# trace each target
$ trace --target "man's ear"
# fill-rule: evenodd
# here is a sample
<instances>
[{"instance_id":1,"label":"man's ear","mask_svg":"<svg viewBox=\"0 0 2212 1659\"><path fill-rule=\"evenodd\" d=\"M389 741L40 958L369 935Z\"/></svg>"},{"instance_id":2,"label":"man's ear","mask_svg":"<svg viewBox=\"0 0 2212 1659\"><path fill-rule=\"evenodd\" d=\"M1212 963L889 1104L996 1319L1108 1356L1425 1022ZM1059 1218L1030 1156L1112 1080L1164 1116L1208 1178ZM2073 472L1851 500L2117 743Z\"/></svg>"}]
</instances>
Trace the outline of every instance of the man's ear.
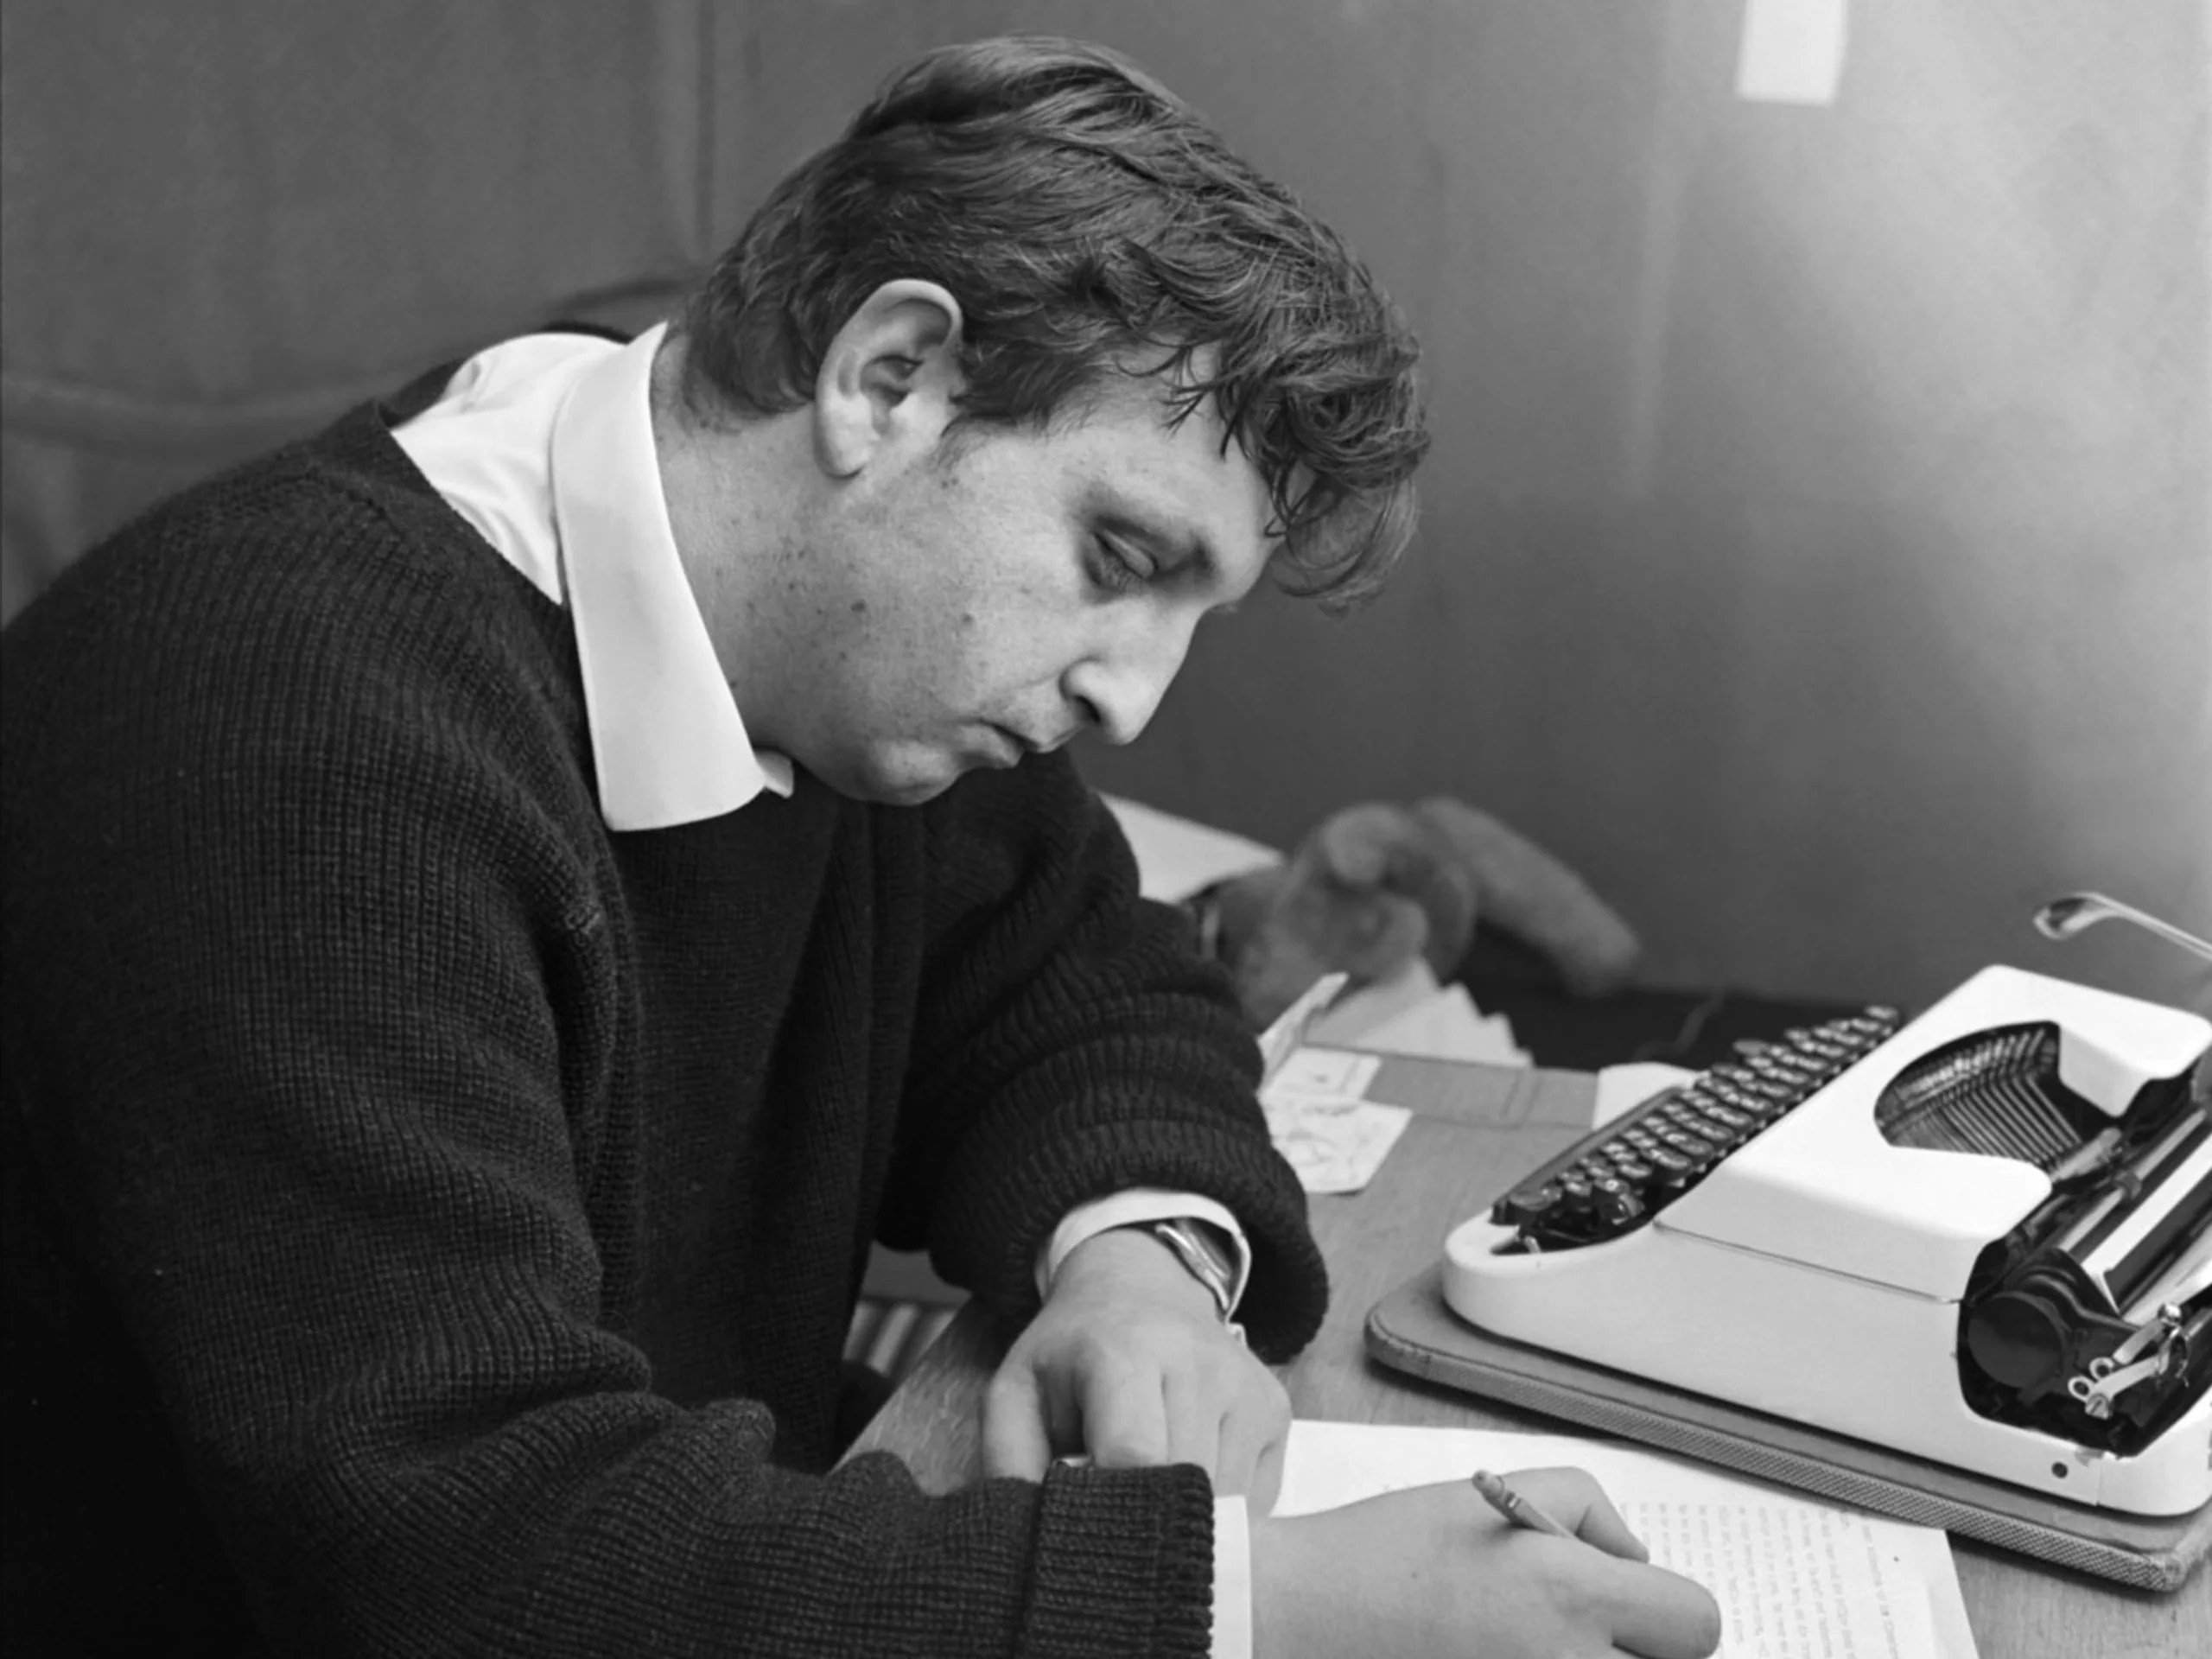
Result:
<instances>
[{"instance_id":1,"label":"man's ear","mask_svg":"<svg viewBox=\"0 0 2212 1659\"><path fill-rule=\"evenodd\" d=\"M900 278L876 288L832 337L817 376L813 409L816 451L824 472L834 477L851 477L887 447L933 450L957 410L954 400L963 383L958 365L963 319L958 302L937 283Z\"/></svg>"}]
</instances>

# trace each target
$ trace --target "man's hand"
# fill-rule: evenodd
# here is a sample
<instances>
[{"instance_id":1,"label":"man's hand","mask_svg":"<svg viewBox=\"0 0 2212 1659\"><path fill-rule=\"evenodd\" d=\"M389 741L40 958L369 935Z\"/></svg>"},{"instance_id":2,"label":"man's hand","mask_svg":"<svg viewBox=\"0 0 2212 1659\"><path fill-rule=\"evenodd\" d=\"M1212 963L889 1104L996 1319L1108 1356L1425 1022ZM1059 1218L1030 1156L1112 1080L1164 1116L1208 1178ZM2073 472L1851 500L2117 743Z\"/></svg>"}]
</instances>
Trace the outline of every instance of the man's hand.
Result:
<instances>
[{"instance_id":1,"label":"man's hand","mask_svg":"<svg viewBox=\"0 0 2212 1659\"><path fill-rule=\"evenodd\" d=\"M1468 1482L1418 1487L1306 1516L1255 1521L1251 1533L1255 1659L1292 1659L1351 1653L1409 1659L1479 1652L1488 1659L1588 1659L1628 1653L1650 1659L1705 1659L1720 1641L1720 1612L1712 1596L1692 1580L1648 1563L1648 1554L1587 1473L1561 1468L1514 1474L1513 1487L1578 1534L1573 1541L1512 1528L1485 1504Z\"/></svg>"},{"instance_id":2,"label":"man's hand","mask_svg":"<svg viewBox=\"0 0 2212 1659\"><path fill-rule=\"evenodd\" d=\"M1217 1495L1247 1494L1254 1516L1270 1512L1278 1492L1291 1410L1283 1387L1223 1322L1212 1294L1189 1273L1167 1245L1141 1228L1116 1228L1095 1235L1066 1255L1042 1310L1010 1349L988 1389L983 1405L982 1444L987 1473L1041 1478L1052 1455L1082 1451L1101 1466L1143 1466L1188 1461L1208 1471Z\"/></svg>"}]
</instances>

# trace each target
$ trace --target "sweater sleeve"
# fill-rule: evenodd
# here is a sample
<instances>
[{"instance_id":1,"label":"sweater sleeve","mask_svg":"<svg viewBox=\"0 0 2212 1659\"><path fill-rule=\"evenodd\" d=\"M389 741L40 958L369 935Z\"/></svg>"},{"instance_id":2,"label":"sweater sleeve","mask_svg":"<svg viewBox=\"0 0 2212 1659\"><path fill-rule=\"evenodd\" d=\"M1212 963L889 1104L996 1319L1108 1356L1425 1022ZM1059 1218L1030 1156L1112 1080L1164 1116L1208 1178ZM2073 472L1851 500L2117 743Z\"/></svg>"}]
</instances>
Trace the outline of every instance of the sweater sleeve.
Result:
<instances>
[{"instance_id":1,"label":"sweater sleeve","mask_svg":"<svg viewBox=\"0 0 2212 1659\"><path fill-rule=\"evenodd\" d=\"M38 1327L60 1344L105 1322L176 1447L193 1502L213 1522L256 1624L279 1651L321 1654L1198 1654L1205 1651L1211 1496L1197 1471L1072 1471L927 1498L893 1459L867 1457L824 1478L778 1468L769 1414L742 1399L682 1407L656 1394L644 1357L601 1319L604 1272L579 1166L598 1154L565 1104L591 1090L552 1011L607 919L544 804L561 770L493 664L480 600L396 558L373 513L326 500L311 514L315 556L283 546L227 558L219 584L188 574L198 548L73 582L10 636L5 671L6 1100L64 1256L98 1300ZM48 1398L40 1421L66 1481L138 1505L149 1472L103 1457L101 1421ZM370 582L417 588L410 602L370 601Z\"/></svg>"},{"instance_id":2,"label":"sweater sleeve","mask_svg":"<svg viewBox=\"0 0 2212 1659\"><path fill-rule=\"evenodd\" d=\"M1135 860L1110 812L1064 755L1051 755L1006 772L972 774L932 807L930 879L933 915L911 1103L891 1192L922 1194L928 1211L895 1214L894 1222L928 1239L939 1269L1015 1319L1034 1311L1033 1253L1070 1209L1089 1199L1139 1185L1203 1193L1225 1205L1243 1226L1253 1249L1252 1274L1239 1315L1262 1358L1285 1359L1311 1339L1326 1308L1326 1279L1295 1174L1272 1147L1257 1101L1258 1051L1220 969L1200 956L1179 912L1139 898Z\"/></svg>"}]
</instances>

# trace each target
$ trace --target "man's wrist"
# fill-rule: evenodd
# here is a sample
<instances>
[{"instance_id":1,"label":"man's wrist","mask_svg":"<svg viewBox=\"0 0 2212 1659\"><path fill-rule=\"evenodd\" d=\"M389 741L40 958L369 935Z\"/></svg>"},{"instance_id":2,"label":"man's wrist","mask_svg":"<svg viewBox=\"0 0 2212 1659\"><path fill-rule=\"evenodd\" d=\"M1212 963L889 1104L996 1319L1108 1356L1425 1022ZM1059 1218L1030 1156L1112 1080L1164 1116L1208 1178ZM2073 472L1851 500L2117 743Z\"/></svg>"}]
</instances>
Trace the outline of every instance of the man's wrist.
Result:
<instances>
[{"instance_id":1,"label":"man's wrist","mask_svg":"<svg viewBox=\"0 0 2212 1659\"><path fill-rule=\"evenodd\" d=\"M1116 1276L1133 1287L1141 1283L1147 1300L1179 1306L1202 1317L1217 1317L1217 1303L1211 1292L1181 1262L1170 1243L1156 1236L1149 1224L1134 1224L1106 1230L1084 1240L1067 1256L1055 1281L1055 1292L1064 1286L1071 1290L1101 1274Z\"/></svg>"},{"instance_id":2,"label":"man's wrist","mask_svg":"<svg viewBox=\"0 0 2212 1659\"><path fill-rule=\"evenodd\" d=\"M1037 1251L1035 1272L1039 1300L1048 1298L1060 1265L1080 1243L1099 1233L1168 1219L1187 1219L1210 1224L1230 1252L1234 1266L1231 1313L1240 1305L1250 1269L1250 1248L1234 1215L1217 1200L1187 1191L1151 1187L1134 1187L1086 1202L1069 1211Z\"/></svg>"}]
</instances>

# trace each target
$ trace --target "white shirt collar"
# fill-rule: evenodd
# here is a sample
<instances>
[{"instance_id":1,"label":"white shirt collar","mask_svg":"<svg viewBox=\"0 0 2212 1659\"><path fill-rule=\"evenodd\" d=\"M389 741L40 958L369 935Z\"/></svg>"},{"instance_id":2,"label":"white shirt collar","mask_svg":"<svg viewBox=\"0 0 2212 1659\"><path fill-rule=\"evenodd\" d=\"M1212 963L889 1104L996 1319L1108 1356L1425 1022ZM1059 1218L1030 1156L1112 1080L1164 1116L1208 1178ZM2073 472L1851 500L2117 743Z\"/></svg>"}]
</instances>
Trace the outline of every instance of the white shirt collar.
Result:
<instances>
[{"instance_id":1,"label":"white shirt collar","mask_svg":"<svg viewBox=\"0 0 2212 1659\"><path fill-rule=\"evenodd\" d=\"M789 760L753 750L677 555L663 493L649 410L652 365L664 329L655 327L628 346L586 366L555 416L550 448L553 509L578 647L604 817L612 830L651 830L703 820L744 806L766 786L787 796L792 786Z\"/></svg>"},{"instance_id":2,"label":"white shirt collar","mask_svg":"<svg viewBox=\"0 0 2212 1659\"><path fill-rule=\"evenodd\" d=\"M698 822L743 807L764 789L788 796L793 783L788 758L753 748L724 677L677 550L662 490L650 413L651 367L664 330L657 327L620 349L588 336L529 336L473 358L435 406L394 434L442 495L524 574L568 607L575 634L603 818L612 830L647 830Z\"/></svg>"}]
</instances>

